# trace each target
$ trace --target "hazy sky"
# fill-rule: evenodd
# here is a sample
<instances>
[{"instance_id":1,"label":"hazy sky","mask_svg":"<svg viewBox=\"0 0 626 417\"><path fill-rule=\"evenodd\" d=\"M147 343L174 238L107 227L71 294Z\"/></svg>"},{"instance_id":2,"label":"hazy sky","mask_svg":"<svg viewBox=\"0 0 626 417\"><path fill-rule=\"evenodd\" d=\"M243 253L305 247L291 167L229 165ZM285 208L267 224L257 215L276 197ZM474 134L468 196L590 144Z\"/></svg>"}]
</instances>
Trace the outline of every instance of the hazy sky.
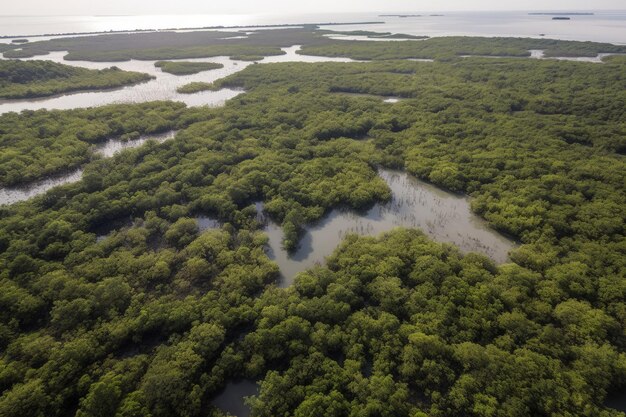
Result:
<instances>
[{"instance_id":1,"label":"hazy sky","mask_svg":"<svg viewBox=\"0 0 626 417\"><path fill-rule=\"evenodd\" d=\"M269 13L274 14L297 13L368 12L407 11L501 10L587 10L591 6L595 9L625 9L626 5L623 0L596 0L592 2L588 0L531 0L512 2L504 0L441 0L437 1L429 0L259 0L112 0L99 1L87 0L4 0L0 12L4 15L33 15L50 14L61 15L130 14L149 14L234 13L238 14L255 13Z\"/></svg>"}]
</instances>

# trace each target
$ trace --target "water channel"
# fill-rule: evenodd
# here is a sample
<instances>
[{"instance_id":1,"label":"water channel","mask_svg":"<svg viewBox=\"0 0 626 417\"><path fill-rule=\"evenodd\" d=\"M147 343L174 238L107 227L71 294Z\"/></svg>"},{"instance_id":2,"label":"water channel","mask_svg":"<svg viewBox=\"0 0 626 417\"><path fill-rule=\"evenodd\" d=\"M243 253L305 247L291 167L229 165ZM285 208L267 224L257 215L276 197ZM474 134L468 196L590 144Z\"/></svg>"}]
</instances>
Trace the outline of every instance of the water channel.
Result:
<instances>
[{"instance_id":1,"label":"water channel","mask_svg":"<svg viewBox=\"0 0 626 417\"><path fill-rule=\"evenodd\" d=\"M103 69L114 65L124 70L148 73L156 78L147 82L112 90L84 92L37 99L19 100L0 100L0 114L12 111L47 109L66 109L92 107L115 103L137 103L158 100L184 101L188 106L221 106L229 99L241 94L241 90L226 89L189 94L176 93L177 88L190 82L198 81L211 82L235 73L253 63L249 62L231 60L227 57L221 57L180 60L185 61L222 63L224 68L202 72L188 76L178 76L166 73L154 66L155 61L143 61L135 60L115 63L111 62L63 61L66 52L53 52L44 56L30 58L26 60L42 59L92 69ZM44 193L57 186L79 181L82 176L82 170L78 169L61 175L54 176L19 187L0 188L0 205L23 201ZM284 55L265 57L260 63L296 62L357 62L347 58L332 58L302 55L297 54L300 45L283 48ZM156 135L123 142L114 138L96 147L95 151L108 158L123 149L139 146L151 139L161 142L174 136L173 131L163 135Z\"/></svg>"},{"instance_id":2,"label":"water channel","mask_svg":"<svg viewBox=\"0 0 626 417\"><path fill-rule=\"evenodd\" d=\"M27 200L50 190L55 187L80 181L83 171L82 169L76 169L63 174L57 175L25 185L13 187L0 188L0 205L12 204L21 201ZM122 141L116 138L112 138L103 143L94 146L93 151L95 154L99 154L105 157L111 157L118 152L123 150L140 146L149 141L155 141L160 143L170 139L174 138L176 131L169 131L161 134L149 135L145 135L133 140Z\"/></svg>"},{"instance_id":3,"label":"water channel","mask_svg":"<svg viewBox=\"0 0 626 417\"><path fill-rule=\"evenodd\" d=\"M68 53L60 50L46 55L29 58L23 60L47 60L68 65L92 69L102 69L114 66L126 71L143 72L156 78L146 82L110 90L79 92L34 99L0 100L0 114L8 112L19 112L23 110L55 109L62 110L100 106L117 103L137 103L161 100L167 100L183 102L189 106L222 106L228 100L242 93L244 91L226 88L216 91L205 91L193 94L179 94L176 89L191 82L212 82L240 71L254 63L243 61L236 61L224 56L206 58L184 59L171 61L210 62L223 64L223 68L185 76L179 76L167 73L154 66L155 61L133 60L122 62L66 61L62 58ZM284 55L266 57L258 63L298 62L356 62L351 59L301 55L297 53L301 46L295 45L290 47L282 48Z\"/></svg>"}]
</instances>

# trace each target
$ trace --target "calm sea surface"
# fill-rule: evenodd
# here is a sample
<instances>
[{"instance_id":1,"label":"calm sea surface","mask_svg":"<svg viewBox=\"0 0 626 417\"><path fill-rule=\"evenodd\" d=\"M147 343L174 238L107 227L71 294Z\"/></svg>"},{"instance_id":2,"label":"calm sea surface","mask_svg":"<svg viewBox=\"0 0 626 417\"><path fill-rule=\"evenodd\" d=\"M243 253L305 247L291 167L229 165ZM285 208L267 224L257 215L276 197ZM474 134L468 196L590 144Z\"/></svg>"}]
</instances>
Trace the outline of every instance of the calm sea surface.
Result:
<instances>
[{"instance_id":1,"label":"calm sea surface","mask_svg":"<svg viewBox=\"0 0 626 417\"><path fill-rule=\"evenodd\" d=\"M285 15L157 15L123 16L0 16L0 36L37 35L86 32L122 31L140 29L196 28L218 26L244 26L313 23L336 23L380 21L385 23L375 25L333 26L337 30L368 29L366 30L399 32L417 35L440 36L458 35L479 36L508 36L539 37L542 33L548 38L571 40L594 41L626 44L626 10L619 11L597 11L591 16L572 16L569 21L552 20L552 16L542 15L530 15L526 12L446 12L441 16L433 16L432 12L424 13L418 17L404 17L380 16L376 13Z\"/></svg>"}]
</instances>

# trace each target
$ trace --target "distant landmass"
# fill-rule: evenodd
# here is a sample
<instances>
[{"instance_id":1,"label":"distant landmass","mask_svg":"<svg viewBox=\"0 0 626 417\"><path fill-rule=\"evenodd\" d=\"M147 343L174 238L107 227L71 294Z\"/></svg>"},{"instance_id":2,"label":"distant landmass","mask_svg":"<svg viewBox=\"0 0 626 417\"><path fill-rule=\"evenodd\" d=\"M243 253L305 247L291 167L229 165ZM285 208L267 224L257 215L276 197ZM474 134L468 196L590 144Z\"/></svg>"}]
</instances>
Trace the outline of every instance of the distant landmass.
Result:
<instances>
[{"instance_id":1,"label":"distant landmass","mask_svg":"<svg viewBox=\"0 0 626 417\"><path fill-rule=\"evenodd\" d=\"M422 17L422 15L416 14L386 14L384 15L379 15L379 17L398 17L402 18L413 17Z\"/></svg>"},{"instance_id":2,"label":"distant landmass","mask_svg":"<svg viewBox=\"0 0 626 417\"><path fill-rule=\"evenodd\" d=\"M558 16L556 17L552 17L552 20L571 20L571 18L570 17Z\"/></svg>"},{"instance_id":3,"label":"distant landmass","mask_svg":"<svg viewBox=\"0 0 626 417\"><path fill-rule=\"evenodd\" d=\"M594 13L586 12L579 12L559 13L555 13L537 12L527 13L530 15L536 15L557 16L581 16L594 15Z\"/></svg>"}]
</instances>

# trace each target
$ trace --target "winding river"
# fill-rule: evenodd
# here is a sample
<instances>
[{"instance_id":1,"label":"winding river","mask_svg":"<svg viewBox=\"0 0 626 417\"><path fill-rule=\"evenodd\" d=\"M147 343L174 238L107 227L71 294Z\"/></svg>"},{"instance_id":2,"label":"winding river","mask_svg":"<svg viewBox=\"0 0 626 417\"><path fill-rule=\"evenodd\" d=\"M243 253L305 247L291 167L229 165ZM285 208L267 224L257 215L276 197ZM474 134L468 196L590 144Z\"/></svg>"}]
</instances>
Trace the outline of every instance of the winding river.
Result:
<instances>
[{"instance_id":1,"label":"winding river","mask_svg":"<svg viewBox=\"0 0 626 417\"><path fill-rule=\"evenodd\" d=\"M45 193L55 187L80 181L83 173L83 169L76 169L67 173L53 176L48 178L25 185L12 187L0 188L0 205L12 204L18 202L27 200L34 197ZM175 137L175 131L169 131L165 133L152 135L145 135L133 140L123 141L116 138L110 139L103 143L94 146L93 151L95 154L99 154L105 157L111 157L122 150L137 147L142 145L148 141L155 141L160 143Z\"/></svg>"},{"instance_id":2,"label":"winding river","mask_svg":"<svg viewBox=\"0 0 626 417\"><path fill-rule=\"evenodd\" d=\"M100 106L117 103L137 103L161 100L167 100L183 102L189 106L222 106L228 100L242 93L242 90L224 88L217 91L205 91L193 94L179 94L176 89L191 82L212 82L240 71L254 63L243 61L236 61L224 56L206 58L184 59L170 61L212 62L224 65L221 69L205 71L192 75L180 76L167 73L154 66L155 61L132 60L123 62L66 61L62 58L68 53L60 50L46 55L29 58L23 60L46 60L89 69L102 69L114 66L126 71L134 71L149 74L156 78L146 82L108 90L79 92L34 99L0 100L0 114L13 111L48 109L62 110ZM301 46L295 45L290 47L282 48L284 55L266 57L258 63L298 62L357 62L348 58L338 58L311 56L296 54Z\"/></svg>"},{"instance_id":3,"label":"winding river","mask_svg":"<svg viewBox=\"0 0 626 417\"><path fill-rule=\"evenodd\" d=\"M229 99L241 94L243 90L224 89L217 91L208 91L192 94L181 94L176 92L178 87L194 81L212 82L242 70L253 62L234 61L227 57L221 57L194 59L185 59L179 61L208 62L222 63L224 68L202 72L187 76L178 76L166 73L154 66L155 61L144 61L134 60L123 62L63 61L66 52L53 52L47 55L26 59L30 60L41 59L92 69L103 69L114 65L124 70L143 72L155 76L153 80L143 83L112 90L83 92L36 99L20 100L0 100L0 114L13 111L48 109L67 109L93 107L116 103L136 103L163 100L181 101L190 106L221 106ZM0 205L23 201L44 193L57 186L79 181L82 176L82 169L77 169L67 173L31 183L25 186L0 188ZM285 54L265 58L259 63L298 62L357 62L348 58L332 58L302 55L296 53L302 46L296 45L282 49ZM96 152L108 157L123 149L140 146L148 140L163 141L174 137L173 131L163 135L153 135L126 142L112 139L95 148Z\"/></svg>"}]
</instances>

